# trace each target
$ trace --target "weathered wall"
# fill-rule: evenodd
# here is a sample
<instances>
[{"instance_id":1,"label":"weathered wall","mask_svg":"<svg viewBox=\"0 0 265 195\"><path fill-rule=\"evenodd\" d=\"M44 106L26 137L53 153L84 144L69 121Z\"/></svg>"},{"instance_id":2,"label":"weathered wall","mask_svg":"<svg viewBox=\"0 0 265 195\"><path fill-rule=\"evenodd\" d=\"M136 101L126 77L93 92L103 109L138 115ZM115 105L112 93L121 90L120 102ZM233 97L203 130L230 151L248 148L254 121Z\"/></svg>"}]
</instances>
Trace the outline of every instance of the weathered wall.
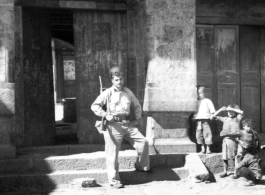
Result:
<instances>
[{"instance_id":1,"label":"weathered wall","mask_svg":"<svg viewBox=\"0 0 265 195\"><path fill-rule=\"evenodd\" d=\"M146 75L146 69L148 61L147 48L147 38L146 33L148 29L149 28L145 25L148 19L146 13L146 5L144 1L139 4L139 5L136 11L135 12L135 47L136 67L136 86L137 92L136 90L136 95L141 104L142 106L143 104L144 98L144 94Z\"/></svg>"},{"instance_id":2,"label":"weathered wall","mask_svg":"<svg viewBox=\"0 0 265 195\"><path fill-rule=\"evenodd\" d=\"M147 34L148 55L149 59L145 92L144 109L146 111L170 111L174 112L185 111L183 112L194 111L196 108L196 75L195 52L195 0L190 0L186 1L182 0L169 1L163 0L165 1L147 1L147 12L149 19L147 26L148 31Z\"/></svg>"},{"instance_id":3,"label":"weathered wall","mask_svg":"<svg viewBox=\"0 0 265 195\"><path fill-rule=\"evenodd\" d=\"M128 9L129 6L126 4L124 0L36 0L16 0L16 5L19 6L39 7L59 8L82 9L102 10L124 10Z\"/></svg>"},{"instance_id":4,"label":"weathered wall","mask_svg":"<svg viewBox=\"0 0 265 195\"><path fill-rule=\"evenodd\" d=\"M233 24L256 25L254 24L260 25L264 25L265 17L265 2L261 0L205 0L196 0L196 23L212 23L219 24L217 23L226 24Z\"/></svg>"},{"instance_id":5,"label":"weathered wall","mask_svg":"<svg viewBox=\"0 0 265 195\"><path fill-rule=\"evenodd\" d=\"M54 144L55 130L54 101L53 90L52 62L51 53L51 39L49 27L49 14L44 10L33 8L22 8L16 15L18 24L22 27L17 29L16 38L16 44L18 48L16 55L16 107L18 109L16 125L17 123L17 134L20 139L17 138L17 145L29 146L48 145Z\"/></svg>"},{"instance_id":6,"label":"weathered wall","mask_svg":"<svg viewBox=\"0 0 265 195\"><path fill-rule=\"evenodd\" d=\"M14 7L11 1L1 1L0 4L0 127L1 125L0 132L0 145L10 144L12 140L11 139L11 135L14 129L15 102L14 78L14 55L15 51L14 44L14 29L15 25L14 18Z\"/></svg>"},{"instance_id":7,"label":"weathered wall","mask_svg":"<svg viewBox=\"0 0 265 195\"><path fill-rule=\"evenodd\" d=\"M137 92L138 97L143 104L143 109L146 113L147 119L146 133L151 145L152 139L159 140L159 143L167 147L169 153L177 148L173 148L169 145L178 143L177 139L184 138L189 149L191 145L193 152L195 145L188 140L190 124L190 114L196 110L196 74L195 51L195 0L146 0L144 1L138 1L135 20L136 46L137 82ZM181 151L185 151L184 147Z\"/></svg>"}]
</instances>

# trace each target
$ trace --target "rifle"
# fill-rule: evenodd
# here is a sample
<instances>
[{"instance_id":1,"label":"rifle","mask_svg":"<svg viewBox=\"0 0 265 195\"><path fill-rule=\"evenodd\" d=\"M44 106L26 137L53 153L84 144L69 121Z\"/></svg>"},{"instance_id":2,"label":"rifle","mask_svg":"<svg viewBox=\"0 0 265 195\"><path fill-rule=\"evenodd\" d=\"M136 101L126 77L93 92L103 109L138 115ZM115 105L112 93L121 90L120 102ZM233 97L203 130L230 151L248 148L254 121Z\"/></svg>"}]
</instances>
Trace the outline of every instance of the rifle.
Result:
<instances>
[{"instance_id":1,"label":"rifle","mask_svg":"<svg viewBox=\"0 0 265 195\"><path fill-rule=\"evenodd\" d=\"M96 123L96 127L101 134L103 132L101 131L106 131L106 126L108 121L107 121L105 117L102 117L101 121L97 121ZM100 93L101 93L107 88L103 88L102 86L102 83L101 76L99 76L100 88ZM110 112L108 111L108 107L107 103L108 105L108 99L106 104L107 105L105 105L102 107L104 111L105 110L106 112Z\"/></svg>"},{"instance_id":2,"label":"rifle","mask_svg":"<svg viewBox=\"0 0 265 195\"><path fill-rule=\"evenodd\" d=\"M102 83L101 76L99 76L100 88L100 93L101 93L107 88L103 88L102 86Z\"/></svg>"}]
</instances>

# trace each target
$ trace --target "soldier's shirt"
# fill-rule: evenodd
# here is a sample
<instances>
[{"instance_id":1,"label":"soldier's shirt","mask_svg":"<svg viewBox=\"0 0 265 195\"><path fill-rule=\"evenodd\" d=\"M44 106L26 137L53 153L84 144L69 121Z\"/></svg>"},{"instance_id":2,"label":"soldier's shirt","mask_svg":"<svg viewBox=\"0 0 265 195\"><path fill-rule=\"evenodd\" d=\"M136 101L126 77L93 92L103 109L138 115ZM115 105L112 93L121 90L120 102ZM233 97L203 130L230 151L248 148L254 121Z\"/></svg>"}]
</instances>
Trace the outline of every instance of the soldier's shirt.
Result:
<instances>
[{"instance_id":1,"label":"soldier's shirt","mask_svg":"<svg viewBox=\"0 0 265 195\"><path fill-rule=\"evenodd\" d=\"M141 118L142 112L141 107L139 102L135 96L129 89L125 87L122 90L118 91L114 86L110 88L105 90L104 92L100 94L91 106L92 111L98 116L103 117L107 115L106 110L105 112L102 108L107 102L108 99L110 101L108 102L109 106L110 114L115 115L124 115L128 116L130 113L131 104L135 115L135 119L137 120Z\"/></svg>"}]
</instances>

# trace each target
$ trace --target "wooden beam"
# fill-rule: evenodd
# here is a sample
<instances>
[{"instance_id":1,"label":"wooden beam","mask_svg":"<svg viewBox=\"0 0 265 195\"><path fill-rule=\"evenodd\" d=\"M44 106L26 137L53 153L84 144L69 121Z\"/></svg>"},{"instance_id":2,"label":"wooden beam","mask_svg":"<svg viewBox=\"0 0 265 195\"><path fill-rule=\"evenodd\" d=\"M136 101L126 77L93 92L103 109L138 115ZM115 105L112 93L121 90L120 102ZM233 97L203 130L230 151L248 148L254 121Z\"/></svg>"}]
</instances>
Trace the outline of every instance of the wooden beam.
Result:
<instances>
[{"instance_id":1,"label":"wooden beam","mask_svg":"<svg viewBox=\"0 0 265 195\"><path fill-rule=\"evenodd\" d=\"M196 17L196 24L213 24L236 25L264 25L265 23L265 18L229 18L223 17L225 18L217 17Z\"/></svg>"},{"instance_id":2,"label":"wooden beam","mask_svg":"<svg viewBox=\"0 0 265 195\"><path fill-rule=\"evenodd\" d=\"M31 7L51 8L57 8L72 9L76 9L95 10L103 10L122 11L131 10L132 8L126 4L110 3L99 3L96 1L89 1L79 0L81 1L69 0L17 0L16 5L15 3L16 6Z\"/></svg>"},{"instance_id":3,"label":"wooden beam","mask_svg":"<svg viewBox=\"0 0 265 195\"><path fill-rule=\"evenodd\" d=\"M261 126L260 133L265 133L265 27L261 27L260 34L261 32L261 42L260 40L261 46Z\"/></svg>"}]
</instances>

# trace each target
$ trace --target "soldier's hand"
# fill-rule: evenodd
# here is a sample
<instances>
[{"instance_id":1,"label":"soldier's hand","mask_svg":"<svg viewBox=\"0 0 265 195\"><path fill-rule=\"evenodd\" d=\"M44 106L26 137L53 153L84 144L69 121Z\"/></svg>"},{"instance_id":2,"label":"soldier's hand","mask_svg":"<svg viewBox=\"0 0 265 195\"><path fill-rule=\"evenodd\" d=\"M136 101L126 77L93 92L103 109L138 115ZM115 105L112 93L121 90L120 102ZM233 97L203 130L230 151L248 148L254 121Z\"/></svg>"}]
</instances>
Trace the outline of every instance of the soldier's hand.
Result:
<instances>
[{"instance_id":1,"label":"soldier's hand","mask_svg":"<svg viewBox=\"0 0 265 195\"><path fill-rule=\"evenodd\" d=\"M112 121L114 120L114 116L112 115L108 115L107 114L106 119L111 122Z\"/></svg>"}]
</instances>

